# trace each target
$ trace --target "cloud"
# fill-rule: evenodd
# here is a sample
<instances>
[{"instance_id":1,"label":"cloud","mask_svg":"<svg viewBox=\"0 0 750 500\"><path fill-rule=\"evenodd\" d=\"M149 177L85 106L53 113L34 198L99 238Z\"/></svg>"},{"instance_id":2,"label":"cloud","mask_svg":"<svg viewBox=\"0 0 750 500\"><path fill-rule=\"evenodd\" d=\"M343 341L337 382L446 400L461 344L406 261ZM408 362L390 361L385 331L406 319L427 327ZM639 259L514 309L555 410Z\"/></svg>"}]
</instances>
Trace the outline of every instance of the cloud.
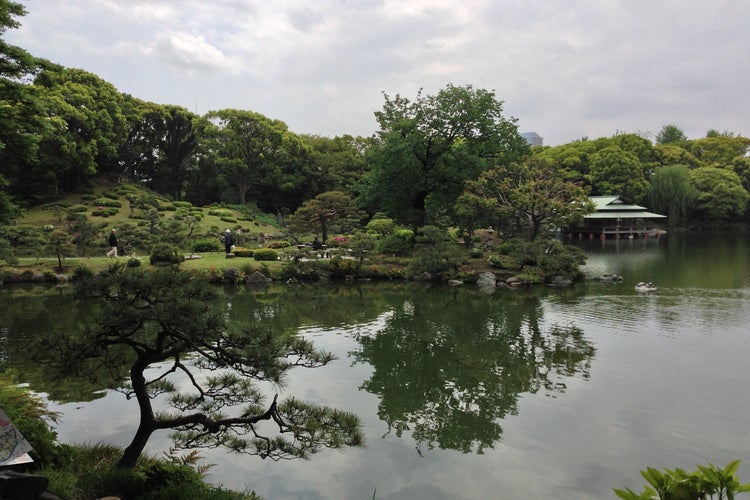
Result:
<instances>
[{"instance_id":1,"label":"cloud","mask_svg":"<svg viewBox=\"0 0 750 500\"><path fill-rule=\"evenodd\" d=\"M420 88L432 94L450 83L495 90L508 115L519 117L521 129L538 131L547 144L558 144L584 136L597 137L621 130L658 130L666 123L683 123L690 138L713 128L750 135L750 102L744 97L750 69L744 62L749 40L750 3L722 0L710 3L669 0L571 0L567 1L513 0L279 0L271 3L254 0L77 0L73 2L33 0L19 30L13 30L5 37L39 56L96 73L123 90L140 98L206 110L227 107L250 109L284 121L296 132L368 135L376 130L373 113L383 106L381 91L413 97Z\"/></svg>"},{"instance_id":2,"label":"cloud","mask_svg":"<svg viewBox=\"0 0 750 500\"><path fill-rule=\"evenodd\" d=\"M145 53L151 53L163 60L175 68L191 71L201 71L224 70L230 73L237 73L240 69L240 63L227 56L219 49L205 40L203 36L177 31L167 31L158 33L153 44L144 50Z\"/></svg>"}]
</instances>

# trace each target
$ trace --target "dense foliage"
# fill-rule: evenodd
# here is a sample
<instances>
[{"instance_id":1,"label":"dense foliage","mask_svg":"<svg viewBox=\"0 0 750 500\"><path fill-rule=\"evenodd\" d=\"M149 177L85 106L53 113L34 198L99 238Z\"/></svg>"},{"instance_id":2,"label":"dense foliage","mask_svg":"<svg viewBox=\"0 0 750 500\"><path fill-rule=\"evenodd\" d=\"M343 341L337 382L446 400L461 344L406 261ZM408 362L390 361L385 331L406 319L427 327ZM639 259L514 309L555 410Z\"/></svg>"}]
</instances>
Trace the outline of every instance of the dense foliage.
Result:
<instances>
[{"instance_id":1,"label":"dense foliage","mask_svg":"<svg viewBox=\"0 0 750 500\"><path fill-rule=\"evenodd\" d=\"M2 0L0 4L0 93L0 224L12 224L20 218L23 208L57 201L68 193L85 191L101 177L128 179L175 201L186 200L197 206L215 203L247 205L281 217L303 210L292 222L311 221L315 232L328 233L327 217L315 207L329 192L353 200L349 211L362 210L362 224L379 213L412 231L426 225L463 227L470 234L479 223L517 234L518 210L476 215L482 204L460 200L467 186L491 170L509 177L518 165L552 164L552 175L574 191L564 196L577 199L580 188L592 195L619 195L629 203L653 203L671 216L671 225L722 225L746 218L750 184L749 138L710 129L704 138L688 139L677 125L667 124L655 135L655 143L641 136L627 133L593 140L583 139L559 146L530 148L518 132L516 118L503 116L503 102L488 90L449 84L432 96L419 91L415 98L384 94L384 108L374 113L380 130L371 138L346 136L332 138L295 134L281 121L249 110L223 109L199 116L181 107L147 102L122 93L94 74L43 61L1 39L6 30L16 28L26 10L17 2ZM79 248L91 231L81 219L69 231ZM130 210L151 206L156 221L160 207L151 200L132 200ZM117 214L117 207L102 205L95 215L105 217ZM540 230L532 214L525 231L533 235ZM688 175L670 169L676 165L686 166ZM65 212L70 218L76 209L66 206ZM507 180L521 189L524 181ZM535 214L553 207L536 207Z\"/></svg>"}]
</instances>

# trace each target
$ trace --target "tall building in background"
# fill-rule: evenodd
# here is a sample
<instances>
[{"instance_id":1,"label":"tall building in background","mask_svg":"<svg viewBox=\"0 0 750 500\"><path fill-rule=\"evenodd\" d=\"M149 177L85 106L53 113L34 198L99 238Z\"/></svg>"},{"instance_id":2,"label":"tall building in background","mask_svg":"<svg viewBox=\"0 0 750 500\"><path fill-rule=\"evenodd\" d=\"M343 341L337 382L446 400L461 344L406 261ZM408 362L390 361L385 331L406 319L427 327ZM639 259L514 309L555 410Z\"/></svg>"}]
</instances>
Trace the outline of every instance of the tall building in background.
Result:
<instances>
[{"instance_id":1,"label":"tall building in background","mask_svg":"<svg viewBox=\"0 0 750 500\"><path fill-rule=\"evenodd\" d=\"M519 134L532 146L543 146L543 139L540 135L535 132L526 132Z\"/></svg>"}]
</instances>

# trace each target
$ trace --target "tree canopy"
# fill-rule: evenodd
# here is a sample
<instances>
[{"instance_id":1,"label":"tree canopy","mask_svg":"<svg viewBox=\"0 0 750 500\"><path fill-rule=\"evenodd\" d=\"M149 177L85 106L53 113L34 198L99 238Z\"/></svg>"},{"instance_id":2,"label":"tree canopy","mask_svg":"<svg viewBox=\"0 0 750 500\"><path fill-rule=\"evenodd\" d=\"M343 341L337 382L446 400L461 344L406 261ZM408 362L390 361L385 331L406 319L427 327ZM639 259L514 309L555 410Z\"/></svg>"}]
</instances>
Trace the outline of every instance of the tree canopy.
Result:
<instances>
[{"instance_id":1,"label":"tree canopy","mask_svg":"<svg viewBox=\"0 0 750 500\"><path fill-rule=\"evenodd\" d=\"M518 231L531 241L535 240L544 227L558 228L572 224L592 209L585 189L574 183L566 180L559 174L557 165L548 159L530 158L523 162L500 165L486 171L475 181L469 181L465 192L458 205L480 207L495 214L497 227L499 220L510 219L511 223L502 224L506 229Z\"/></svg>"},{"instance_id":2,"label":"tree canopy","mask_svg":"<svg viewBox=\"0 0 750 500\"><path fill-rule=\"evenodd\" d=\"M479 174L494 164L519 160L530 151L528 144L518 133L515 118L507 119L502 115L502 101L497 100L492 92L467 86L449 86L428 97L420 91L413 101L399 95L392 97L386 94L383 109L375 113L380 129L375 142L368 152L370 167L360 201L369 207L374 207L400 222L418 226L452 213L456 199L461 194L465 180L477 178Z\"/></svg>"}]
</instances>

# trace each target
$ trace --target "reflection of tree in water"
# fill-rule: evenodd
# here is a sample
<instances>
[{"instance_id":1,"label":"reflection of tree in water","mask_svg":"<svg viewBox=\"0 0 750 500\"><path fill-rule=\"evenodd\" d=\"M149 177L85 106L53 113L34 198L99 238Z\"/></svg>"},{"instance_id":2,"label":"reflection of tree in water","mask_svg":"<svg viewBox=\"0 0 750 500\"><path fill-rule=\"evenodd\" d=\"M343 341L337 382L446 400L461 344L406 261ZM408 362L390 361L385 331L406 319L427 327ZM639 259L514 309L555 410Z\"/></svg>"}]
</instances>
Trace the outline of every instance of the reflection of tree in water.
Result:
<instances>
[{"instance_id":1,"label":"reflection of tree in water","mask_svg":"<svg viewBox=\"0 0 750 500\"><path fill-rule=\"evenodd\" d=\"M21 379L30 385L31 390L45 393L50 400L62 403L74 401L89 401L103 397L108 387L114 387L124 374L112 374L103 369L87 373L86 377L74 376L62 378L50 373L49 367L34 360L38 347L36 340L41 334L52 331L75 331L88 322L92 316L92 304L79 303L71 298L70 291L62 288L31 286L15 286L13 292L5 291L0 295L0 309L4 310L0 318L0 370L12 370L19 374Z\"/></svg>"},{"instance_id":2,"label":"reflection of tree in water","mask_svg":"<svg viewBox=\"0 0 750 500\"><path fill-rule=\"evenodd\" d=\"M380 397L379 416L388 424L388 432L394 431L399 438L405 429L411 432L419 447L454 449L466 453L475 451L481 453L501 438L500 420L509 414L516 414L519 394L536 393L541 389L553 396L565 390L565 378L577 375L587 379L595 349L577 327L554 327L543 333L540 328L541 305L538 298L511 294L479 296L463 291L456 293L414 295L391 313L384 328L372 335L363 335L358 338L361 348L353 354L358 360L371 364L375 372L362 388Z\"/></svg>"}]
</instances>

